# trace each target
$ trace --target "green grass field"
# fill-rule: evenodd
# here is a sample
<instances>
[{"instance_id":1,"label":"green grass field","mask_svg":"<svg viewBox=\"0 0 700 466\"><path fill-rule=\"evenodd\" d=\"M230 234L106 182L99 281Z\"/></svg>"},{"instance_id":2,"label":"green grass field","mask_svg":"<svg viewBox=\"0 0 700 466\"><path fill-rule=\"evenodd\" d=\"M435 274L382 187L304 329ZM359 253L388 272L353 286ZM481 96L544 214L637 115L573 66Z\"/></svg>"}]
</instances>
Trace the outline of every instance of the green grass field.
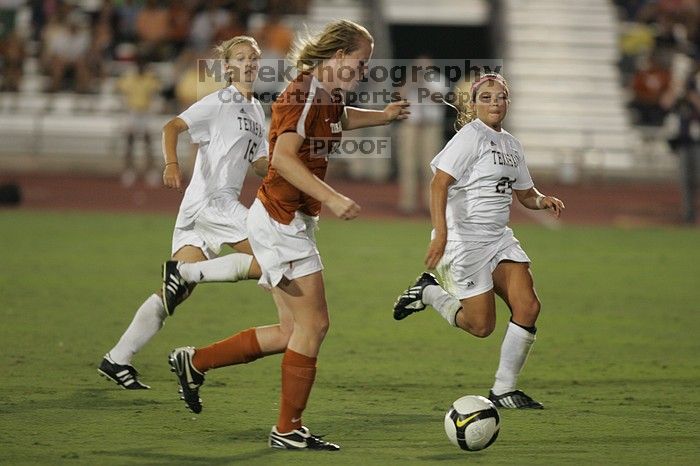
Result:
<instances>
[{"instance_id":1,"label":"green grass field","mask_svg":"<svg viewBox=\"0 0 700 466\"><path fill-rule=\"evenodd\" d=\"M211 371L201 393L205 411L199 417L185 411L166 361L169 350L175 346L207 344L254 325L274 322L276 316L270 296L252 283L202 285L133 362L152 391L127 392L97 376L96 365L118 338L145 297L159 286L160 263L169 255L172 216L1 211L0 216L0 343L1 347L0 464L155 464L421 464L700 464L700 337L700 235L696 229L633 229L569 227L554 232L534 226L515 226L515 232L534 261L533 271L543 306L537 343L521 378L521 386L546 405L544 412L503 411L500 439L488 451L465 453L450 445L443 431L443 415L454 399L467 394L486 394L491 384L508 312L501 305L497 330L489 339L478 340L448 326L432 309L396 323L389 312L395 297L420 271L428 233L428 223L359 220L347 223L324 219L318 237L324 260L332 326L320 356L317 381L304 418L307 425L343 445L339 453L270 451L265 440L277 414L280 356L273 356L248 365Z\"/></svg>"}]
</instances>

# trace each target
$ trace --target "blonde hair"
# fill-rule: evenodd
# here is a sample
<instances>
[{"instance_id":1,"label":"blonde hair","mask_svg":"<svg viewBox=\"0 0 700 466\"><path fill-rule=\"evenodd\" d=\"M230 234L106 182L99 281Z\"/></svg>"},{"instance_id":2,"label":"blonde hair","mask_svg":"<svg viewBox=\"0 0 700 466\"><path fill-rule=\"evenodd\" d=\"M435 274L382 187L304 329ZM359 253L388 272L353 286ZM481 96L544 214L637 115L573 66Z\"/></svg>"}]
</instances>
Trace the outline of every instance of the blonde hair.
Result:
<instances>
[{"instance_id":1,"label":"blonde hair","mask_svg":"<svg viewBox=\"0 0 700 466\"><path fill-rule=\"evenodd\" d=\"M227 40L222 42L213 49L220 59L227 60L231 57L233 47L243 43L250 45L258 54L262 53L260 48L257 42L253 37L244 35L240 35Z\"/></svg>"},{"instance_id":2,"label":"blonde hair","mask_svg":"<svg viewBox=\"0 0 700 466\"><path fill-rule=\"evenodd\" d=\"M498 82L503 86L506 97L508 100L509 92L509 88L507 82L504 77L497 73L487 73L470 85L469 98L466 104L461 104L463 99L458 99L458 103L459 107L449 104L450 105L457 110L458 114L454 124L455 131L459 131L464 126L475 120L477 117L475 105L476 103L476 96L479 88L486 82Z\"/></svg>"},{"instance_id":3,"label":"blonde hair","mask_svg":"<svg viewBox=\"0 0 700 466\"><path fill-rule=\"evenodd\" d=\"M214 48L214 52L220 60L226 61L231 58L232 53L234 47L241 44L246 44L252 47L258 55L261 55L261 49L256 41L252 36L240 35L222 42ZM233 83L233 78L230 72L226 72L225 77L227 84L230 85Z\"/></svg>"},{"instance_id":4,"label":"blonde hair","mask_svg":"<svg viewBox=\"0 0 700 466\"><path fill-rule=\"evenodd\" d=\"M366 28L357 23L347 20L337 20L327 24L321 33L314 36L308 35L304 38L298 39L290 55L290 59L301 72L309 71L319 65L322 61L330 58L339 50L349 53L358 49L362 38L370 43L374 42L373 37Z\"/></svg>"}]
</instances>

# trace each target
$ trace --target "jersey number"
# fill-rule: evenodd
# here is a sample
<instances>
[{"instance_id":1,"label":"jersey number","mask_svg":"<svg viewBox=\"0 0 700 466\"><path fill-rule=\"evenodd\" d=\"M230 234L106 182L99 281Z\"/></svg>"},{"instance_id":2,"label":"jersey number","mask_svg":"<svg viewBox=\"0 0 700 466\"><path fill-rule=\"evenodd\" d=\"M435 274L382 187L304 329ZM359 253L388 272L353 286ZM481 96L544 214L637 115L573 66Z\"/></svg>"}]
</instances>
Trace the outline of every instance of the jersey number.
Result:
<instances>
[{"instance_id":1,"label":"jersey number","mask_svg":"<svg viewBox=\"0 0 700 466\"><path fill-rule=\"evenodd\" d=\"M245 155L245 159L249 162L252 163L255 156L258 145L257 143L253 142L253 140L248 140L248 143Z\"/></svg>"},{"instance_id":2,"label":"jersey number","mask_svg":"<svg viewBox=\"0 0 700 466\"><path fill-rule=\"evenodd\" d=\"M496 192L501 194L505 194L512 195L512 185L517 180L507 177L503 177L499 179L499 180L496 186Z\"/></svg>"}]
</instances>

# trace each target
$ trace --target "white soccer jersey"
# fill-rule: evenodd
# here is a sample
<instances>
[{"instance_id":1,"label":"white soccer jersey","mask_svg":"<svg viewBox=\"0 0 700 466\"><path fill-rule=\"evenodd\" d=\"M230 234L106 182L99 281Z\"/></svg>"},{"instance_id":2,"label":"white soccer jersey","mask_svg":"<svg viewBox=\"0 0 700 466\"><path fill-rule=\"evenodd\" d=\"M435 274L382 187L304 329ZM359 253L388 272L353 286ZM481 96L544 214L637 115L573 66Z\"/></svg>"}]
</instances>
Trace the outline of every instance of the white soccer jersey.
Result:
<instances>
[{"instance_id":1,"label":"white soccer jersey","mask_svg":"<svg viewBox=\"0 0 700 466\"><path fill-rule=\"evenodd\" d=\"M176 226L182 228L192 223L198 212L212 199L221 200L225 202L238 200L249 165L260 158L268 155L268 144L265 134L265 116L260 102L254 98L249 102L233 85L208 95L195 103L178 116L187 123L192 141L199 144L197 155L192 177L181 204Z\"/></svg>"},{"instance_id":2,"label":"white soccer jersey","mask_svg":"<svg viewBox=\"0 0 700 466\"><path fill-rule=\"evenodd\" d=\"M456 180L448 189L446 216L448 231L448 240L490 241L502 235L509 221L510 209L513 189L524 190L534 186L525 161L524 151L519 141L505 130L498 132L489 127L480 120L476 119L463 127L430 163L434 173L437 168L447 173Z\"/></svg>"}]
</instances>

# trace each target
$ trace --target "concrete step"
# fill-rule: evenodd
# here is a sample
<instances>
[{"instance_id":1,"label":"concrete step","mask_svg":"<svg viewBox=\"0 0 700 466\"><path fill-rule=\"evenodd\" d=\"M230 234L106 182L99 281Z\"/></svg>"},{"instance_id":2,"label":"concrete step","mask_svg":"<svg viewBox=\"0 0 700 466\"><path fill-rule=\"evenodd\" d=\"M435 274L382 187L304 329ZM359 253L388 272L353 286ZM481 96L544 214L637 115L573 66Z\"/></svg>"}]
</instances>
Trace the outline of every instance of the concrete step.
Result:
<instances>
[{"instance_id":1,"label":"concrete step","mask_svg":"<svg viewBox=\"0 0 700 466\"><path fill-rule=\"evenodd\" d=\"M529 114L524 111L518 114L514 114L507 119L508 125L520 128L527 128L543 130L562 130L566 129L575 130L601 132L624 132L629 130L629 123L626 118L616 117L610 117L606 118L587 116L571 116L563 118L559 116L547 114Z\"/></svg>"},{"instance_id":2,"label":"concrete step","mask_svg":"<svg viewBox=\"0 0 700 466\"><path fill-rule=\"evenodd\" d=\"M591 148L606 150L617 150L621 151L630 150L633 144L631 136L629 132L602 133L579 130L571 130L565 129L557 131L529 131L524 128L513 128L514 133L521 142L526 151L530 151L534 147L546 146L554 148L571 150L572 149L581 150Z\"/></svg>"},{"instance_id":3,"label":"concrete step","mask_svg":"<svg viewBox=\"0 0 700 466\"><path fill-rule=\"evenodd\" d=\"M568 96L575 95L578 97L585 95L595 95L609 97L623 97L623 91L617 83L613 81L597 80L592 78L545 79L534 77L522 76L517 79L509 79L509 86L513 97L528 95L537 95L550 93L559 96Z\"/></svg>"},{"instance_id":4,"label":"concrete step","mask_svg":"<svg viewBox=\"0 0 700 466\"><path fill-rule=\"evenodd\" d=\"M619 71L610 64L606 64L578 63L575 65L545 61L534 62L527 60L512 60L507 61L503 71L510 79L525 78L558 79L573 80L588 80L593 79L603 81L617 81L619 78Z\"/></svg>"},{"instance_id":5,"label":"concrete step","mask_svg":"<svg viewBox=\"0 0 700 466\"><path fill-rule=\"evenodd\" d=\"M508 40L514 42L538 42L542 45L547 43L566 44L574 44L582 46L599 46L616 47L618 39L616 31L594 31L582 30L550 29L544 30L541 28L519 28L515 29L508 29L507 34Z\"/></svg>"},{"instance_id":6,"label":"concrete step","mask_svg":"<svg viewBox=\"0 0 700 466\"><path fill-rule=\"evenodd\" d=\"M615 64L619 57L618 48L593 46L594 47L582 47L573 45L551 43L543 45L541 41L519 41L510 43L507 50L506 60L521 60L536 61L540 60L579 63L583 62L592 64L601 62Z\"/></svg>"}]
</instances>

